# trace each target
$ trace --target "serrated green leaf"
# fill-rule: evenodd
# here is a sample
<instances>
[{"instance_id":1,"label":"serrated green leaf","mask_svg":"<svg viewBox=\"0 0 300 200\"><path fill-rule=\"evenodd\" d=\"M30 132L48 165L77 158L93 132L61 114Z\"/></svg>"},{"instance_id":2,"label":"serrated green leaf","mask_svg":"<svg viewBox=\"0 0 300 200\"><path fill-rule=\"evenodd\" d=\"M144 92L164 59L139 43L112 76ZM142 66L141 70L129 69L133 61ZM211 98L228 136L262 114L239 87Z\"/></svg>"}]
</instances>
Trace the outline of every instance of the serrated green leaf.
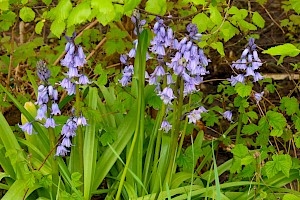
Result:
<instances>
[{"instance_id":1,"label":"serrated green leaf","mask_svg":"<svg viewBox=\"0 0 300 200\"><path fill-rule=\"evenodd\" d=\"M20 18L25 22L29 22L33 21L35 17L35 13L31 8L27 7L23 7L20 11Z\"/></svg>"},{"instance_id":2,"label":"serrated green leaf","mask_svg":"<svg viewBox=\"0 0 300 200\"><path fill-rule=\"evenodd\" d=\"M36 25L35 27L35 31L37 34L41 34L42 30L44 26L44 22L43 21L39 21Z\"/></svg>"},{"instance_id":3,"label":"serrated green leaf","mask_svg":"<svg viewBox=\"0 0 300 200\"><path fill-rule=\"evenodd\" d=\"M235 91L242 97L246 97L250 95L252 90L252 85L246 85L242 83L241 84L240 82L236 84L235 87Z\"/></svg>"},{"instance_id":4,"label":"serrated green leaf","mask_svg":"<svg viewBox=\"0 0 300 200\"><path fill-rule=\"evenodd\" d=\"M16 16L17 15L13 12L9 10L9 11L2 12L0 16L0 32L3 31L8 31L10 27L14 24Z\"/></svg>"},{"instance_id":5,"label":"serrated green leaf","mask_svg":"<svg viewBox=\"0 0 300 200\"><path fill-rule=\"evenodd\" d=\"M298 115L297 118L294 123L295 123L295 127L299 132L300 130L300 118Z\"/></svg>"},{"instance_id":6,"label":"serrated green leaf","mask_svg":"<svg viewBox=\"0 0 300 200\"><path fill-rule=\"evenodd\" d=\"M285 128L287 122L285 117L280 113L273 111L268 111L266 114L267 119L270 125L271 126L275 129L281 129Z\"/></svg>"},{"instance_id":7,"label":"serrated green leaf","mask_svg":"<svg viewBox=\"0 0 300 200\"><path fill-rule=\"evenodd\" d=\"M67 26L69 27L73 25L79 24L85 22L88 18L90 16L91 12L90 4L87 2L83 2L79 4L71 11L71 12L68 18Z\"/></svg>"},{"instance_id":8,"label":"serrated green leaf","mask_svg":"<svg viewBox=\"0 0 300 200\"><path fill-rule=\"evenodd\" d=\"M297 56L300 52L300 50L292 44L288 43L285 44L273 47L270 48L262 52L263 53L271 55L276 55L289 56L293 57Z\"/></svg>"},{"instance_id":9,"label":"serrated green leaf","mask_svg":"<svg viewBox=\"0 0 300 200\"><path fill-rule=\"evenodd\" d=\"M298 0L289 0L293 9L299 14L300 14L300 1Z\"/></svg>"},{"instance_id":10,"label":"serrated green leaf","mask_svg":"<svg viewBox=\"0 0 300 200\"><path fill-rule=\"evenodd\" d=\"M65 22L63 21L55 20L51 25L50 29L53 34L59 38L60 38L61 35L65 29Z\"/></svg>"},{"instance_id":11,"label":"serrated green leaf","mask_svg":"<svg viewBox=\"0 0 300 200\"><path fill-rule=\"evenodd\" d=\"M254 119L258 119L258 117L257 113L253 111L250 111L245 114L249 117L249 118L253 120Z\"/></svg>"},{"instance_id":12,"label":"serrated green leaf","mask_svg":"<svg viewBox=\"0 0 300 200\"><path fill-rule=\"evenodd\" d=\"M263 28L265 25L265 21L261 15L257 12L255 11L252 16L252 20L255 25L261 28Z\"/></svg>"},{"instance_id":13,"label":"serrated green leaf","mask_svg":"<svg viewBox=\"0 0 300 200\"><path fill-rule=\"evenodd\" d=\"M164 15L166 12L167 7L166 0L148 0L146 4L145 10L149 12L151 12L157 14Z\"/></svg>"},{"instance_id":14,"label":"serrated green leaf","mask_svg":"<svg viewBox=\"0 0 300 200\"><path fill-rule=\"evenodd\" d=\"M216 49L221 56L222 57L226 56L225 55L223 44L222 42L214 42L216 43L211 43L210 46L214 49Z\"/></svg>"},{"instance_id":15,"label":"serrated green leaf","mask_svg":"<svg viewBox=\"0 0 300 200\"><path fill-rule=\"evenodd\" d=\"M239 33L239 30L230 23L227 21L226 20L220 30L221 34L224 39L225 43L226 42L238 33Z\"/></svg>"},{"instance_id":16,"label":"serrated green leaf","mask_svg":"<svg viewBox=\"0 0 300 200\"><path fill-rule=\"evenodd\" d=\"M116 14L115 11L114 7L111 0L100 1L98 0L92 0L91 2L91 6L95 11L96 9L97 14L96 16L99 22L105 26L106 25L114 19Z\"/></svg>"},{"instance_id":17,"label":"serrated green leaf","mask_svg":"<svg viewBox=\"0 0 300 200\"><path fill-rule=\"evenodd\" d=\"M270 134L270 136L280 137L283 133L283 130L281 129L273 129Z\"/></svg>"},{"instance_id":18,"label":"serrated green leaf","mask_svg":"<svg viewBox=\"0 0 300 200\"><path fill-rule=\"evenodd\" d=\"M257 27L254 25L244 20L239 20L239 22L238 22L241 28L243 28L247 30L257 30Z\"/></svg>"},{"instance_id":19,"label":"serrated green leaf","mask_svg":"<svg viewBox=\"0 0 300 200\"><path fill-rule=\"evenodd\" d=\"M259 127L257 125L253 124L248 124L250 125L244 125L243 130L242 128L242 133L246 134L251 135L258 131Z\"/></svg>"},{"instance_id":20,"label":"serrated green leaf","mask_svg":"<svg viewBox=\"0 0 300 200\"><path fill-rule=\"evenodd\" d=\"M248 148L242 144L237 144L231 151L232 154L233 152L233 155L238 157L241 158L242 158L248 155L249 154L248 152Z\"/></svg>"},{"instance_id":21,"label":"serrated green leaf","mask_svg":"<svg viewBox=\"0 0 300 200\"><path fill-rule=\"evenodd\" d=\"M277 174L277 173L281 171L286 175L284 176L289 177L289 172L292 166L292 160L290 156L291 155L284 154L286 155L273 155L272 157L273 161L268 161L265 166L264 168L265 168L268 178L271 178Z\"/></svg>"},{"instance_id":22,"label":"serrated green leaf","mask_svg":"<svg viewBox=\"0 0 300 200\"><path fill-rule=\"evenodd\" d=\"M52 0L42 0L43 4L44 3L48 6L51 4Z\"/></svg>"},{"instance_id":23,"label":"serrated green leaf","mask_svg":"<svg viewBox=\"0 0 300 200\"><path fill-rule=\"evenodd\" d=\"M49 11L48 14L48 15L52 20L57 21L63 21L68 18L69 15L72 9L72 4L70 0L60 0L57 6Z\"/></svg>"},{"instance_id":24,"label":"serrated green leaf","mask_svg":"<svg viewBox=\"0 0 300 200\"><path fill-rule=\"evenodd\" d=\"M217 8L217 7L212 6L212 3L209 8L210 14L210 18L213 23L219 26L220 25L221 25L223 18L221 14Z\"/></svg>"},{"instance_id":25,"label":"serrated green leaf","mask_svg":"<svg viewBox=\"0 0 300 200\"><path fill-rule=\"evenodd\" d=\"M138 6L136 5L139 5L141 1L142 0L126 0L124 4L124 13L129 12L130 12Z\"/></svg>"},{"instance_id":26,"label":"serrated green leaf","mask_svg":"<svg viewBox=\"0 0 300 200\"><path fill-rule=\"evenodd\" d=\"M8 10L9 8L9 1L7 0L3 0L1 1L0 2L0 10L5 11L3 10Z\"/></svg>"},{"instance_id":27,"label":"serrated green leaf","mask_svg":"<svg viewBox=\"0 0 300 200\"><path fill-rule=\"evenodd\" d=\"M205 32L212 22L210 19L207 15L203 13L200 13L198 14L192 19L192 23L196 24L198 29L199 33Z\"/></svg>"},{"instance_id":28,"label":"serrated green leaf","mask_svg":"<svg viewBox=\"0 0 300 200\"><path fill-rule=\"evenodd\" d=\"M299 110L299 104L298 100L294 97L283 97L280 102L281 103L281 107L280 105L281 110L286 110L286 114L290 116L290 115L294 115L293 114L298 112Z\"/></svg>"}]
</instances>

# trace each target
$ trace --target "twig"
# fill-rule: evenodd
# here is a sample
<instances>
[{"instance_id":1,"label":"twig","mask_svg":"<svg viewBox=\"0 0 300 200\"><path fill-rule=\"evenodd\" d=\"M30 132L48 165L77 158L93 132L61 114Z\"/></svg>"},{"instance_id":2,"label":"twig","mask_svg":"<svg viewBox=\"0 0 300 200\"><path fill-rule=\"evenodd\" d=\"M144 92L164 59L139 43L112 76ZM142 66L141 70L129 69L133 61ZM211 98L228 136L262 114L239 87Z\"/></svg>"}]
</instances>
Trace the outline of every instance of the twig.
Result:
<instances>
[{"instance_id":1,"label":"twig","mask_svg":"<svg viewBox=\"0 0 300 200\"><path fill-rule=\"evenodd\" d=\"M91 28L97 24L98 22L98 20L96 20L92 22L82 30L80 32L76 37L76 38L80 37L83 33L84 30L87 30ZM58 64L59 62L63 57L66 53L64 50L58 58L57 58L53 64L54 66Z\"/></svg>"},{"instance_id":2,"label":"twig","mask_svg":"<svg viewBox=\"0 0 300 200\"><path fill-rule=\"evenodd\" d=\"M277 23L269 12L264 6L264 5L261 4L261 5L268 15L273 22L280 28L283 33L284 35L285 33L285 32L279 24Z\"/></svg>"}]
</instances>

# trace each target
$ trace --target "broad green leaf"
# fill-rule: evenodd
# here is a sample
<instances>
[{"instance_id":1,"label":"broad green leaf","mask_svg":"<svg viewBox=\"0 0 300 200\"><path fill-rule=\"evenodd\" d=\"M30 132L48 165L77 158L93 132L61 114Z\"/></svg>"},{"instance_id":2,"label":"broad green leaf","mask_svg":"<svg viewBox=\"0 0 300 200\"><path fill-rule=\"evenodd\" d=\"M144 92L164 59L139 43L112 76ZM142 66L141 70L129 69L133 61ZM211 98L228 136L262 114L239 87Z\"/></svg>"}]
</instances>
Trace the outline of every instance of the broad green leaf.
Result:
<instances>
[{"instance_id":1,"label":"broad green leaf","mask_svg":"<svg viewBox=\"0 0 300 200\"><path fill-rule=\"evenodd\" d=\"M44 3L48 6L51 4L52 0L42 0L43 4Z\"/></svg>"},{"instance_id":2,"label":"broad green leaf","mask_svg":"<svg viewBox=\"0 0 300 200\"><path fill-rule=\"evenodd\" d=\"M272 178L274 176L279 172L282 171L286 177L289 177L289 172L292 166L292 160L290 155L286 154L284 155L273 155L272 157L273 161L268 161L264 167L266 171L268 178Z\"/></svg>"},{"instance_id":3,"label":"broad green leaf","mask_svg":"<svg viewBox=\"0 0 300 200\"><path fill-rule=\"evenodd\" d=\"M91 2L91 6L95 11L96 9L97 14L96 16L99 22L105 26L106 25L114 19L116 14L115 11L114 7L111 0L100 1L98 0L92 0Z\"/></svg>"},{"instance_id":4,"label":"broad green leaf","mask_svg":"<svg viewBox=\"0 0 300 200\"><path fill-rule=\"evenodd\" d=\"M225 56L223 44L222 42L214 42L216 43L211 43L210 45L212 48L217 50L219 54L223 57Z\"/></svg>"},{"instance_id":5,"label":"broad green leaf","mask_svg":"<svg viewBox=\"0 0 300 200\"><path fill-rule=\"evenodd\" d=\"M215 7L211 5L210 5L209 9L210 13L210 18L214 24L219 25L217 26L221 25L223 18L221 14L217 8L218 7Z\"/></svg>"},{"instance_id":6,"label":"broad green leaf","mask_svg":"<svg viewBox=\"0 0 300 200\"><path fill-rule=\"evenodd\" d=\"M280 102L281 103L280 108L282 111L286 110L286 114L290 116L290 115L294 115L293 114L298 112L299 110L299 104L298 100L294 97L283 97Z\"/></svg>"},{"instance_id":7,"label":"broad green leaf","mask_svg":"<svg viewBox=\"0 0 300 200\"><path fill-rule=\"evenodd\" d=\"M20 11L20 18L25 22L29 22L33 21L35 17L35 13L31 8L27 7L23 7Z\"/></svg>"},{"instance_id":8,"label":"broad green leaf","mask_svg":"<svg viewBox=\"0 0 300 200\"><path fill-rule=\"evenodd\" d=\"M289 56L293 57L297 56L300 52L300 50L292 44L288 43L285 44L273 47L270 48L262 52L263 53L273 55L273 56L276 55Z\"/></svg>"},{"instance_id":9,"label":"broad green leaf","mask_svg":"<svg viewBox=\"0 0 300 200\"><path fill-rule=\"evenodd\" d=\"M280 113L273 111L268 111L266 114L267 119L270 125L271 126L275 129L283 129L286 125L287 122L285 117Z\"/></svg>"},{"instance_id":10,"label":"broad green leaf","mask_svg":"<svg viewBox=\"0 0 300 200\"><path fill-rule=\"evenodd\" d=\"M248 152L248 148L242 144L237 144L231 151L232 154L233 152L233 155L238 157L241 158L242 158L248 155L249 154Z\"/></svg>"},{"instance_id":11,"label":"broad green leaf","mask_svg":"<svg viewBox=\"0 0 300 200\"><path fill-rule=\"evenodd\" d=\"M87 2L83 2L79 4L71 11L71 12L68 18L67 26L69 27L73 25L79 24L85 22L88 18L90 16L91 12L90 4Z\"/></svg>"},{"instance_id":12,"label":"broad green leaf","mask_svg":"<svg viewBox=\"0 0 300 200\"><path fill-rule=\"evenodd\" d=\"M300 1L298 0L289 0L293 9L299 14L300 14Z\"/></svg>"},{"instance_id":13,"label":"broad green leaf","mask_svg":"<svg viewBox=\"0 0 300 200\"><path fill-rule=\"evenodd\" d=\"M35 27L35 31L37 34L41 34L42 30L44 26L44 21L42 20L38 22Z\"/></svg>"},{"instance_id":14,"label":"broad green leaf","mask_svg":"<svg viewBox=\"0 0 300 200\"><path fill-rule=\"evenodd\" d=\"M295 127L299 132L300 130L300 118L298 115L297 118L294 122L295 123Z\"/></svg>"},{"instance_id":15,"label":"broad green leaf","mask_svg":"<svg viewBox=\"0 0 300 200\"><path fill-rule=\"evenodd\" d=\"M7 10L9 9L9 0L1 0L0 3L0 10L4 10L2 11Z\"/></svg>"},{"instance_id":16,"label":"broad green leaf","mask_svg":"<svg viewBox=\"0 0 300 200\"><path fill-rule=\"evenodd\" d=\"M58 22L63 21L68 18L69 15L72 9L72 4L70 0L61 0L56 7L52 9L48 12L48 16L53 20Z\"/></svg>"},{"instance_id":17,"label":"broad green leaf","mask_svg":"<svg viewBox=\"0 0 300 200\"><path fill-rule=\"evenodd\" d=\"M61 35L65 29L65 22L63 21L55 20L51 25L50 29L53 34L59 38L60 38Z\"/></svg>"},{"instance_id":18,"label":"broad green leaf","mask_svg":"<svg viewBox=\"0 0 300 200\"><path fill-rule=\"evenodd\" d=\"M254 119L258 119L258 116L256 112L254 111L250 111L246 113L247 116L253 120Z\"/></svg>"},{"instance_id":19,"label":"broad green leaf","mask_svg":"<svg viewBox=\"0 0 300 200\"><path fill-rule=\"evenodd\" d=\"M235 89L238 94L242 97L246 97L250 95L252 90L252 85L246 85L242 83L238 83L235 85Z\"/></svg>"},{"instance_id":20,"label":"broad green leaf","mask_svg":"<svg viewBox=\"0 0 300 200\"><path fill-rule=\"evenodd\" d=\"M145 10L149 12L151 12L157 14L164 15L166 11L167 7L166 0L148 0L146 4Z\"/></svg>"},{"instance_id":21,"label":"broad green leaf","mask_svg":"<svg viewBox=\"0 0 300 200\"><path fill-rule=\"evenodd\" d=\"M0 16L0 31L8 31L12 25L13 25L15 21L16 15L15 13L9 10L9 11L2 12Z\"/></svg>"},{"instance_id":22,"label":"broad green leaf","mask_svg":"<svg viewBox=\"0 0 300 200\"><path fill-rule=\"evenodd\" d=\"M207 3L206 0L191 0L193 4L194 3L196 5L205 5Z\"/></svg>"},{"instance_id":23,"label":"broad green leaf","mask_svg":"<svg viewBox=\"0 0 300 200\"><path fill-rule=\"evenodd\" d=\"M134 9L140 4L141 0L125 0L124 5L124 13L128 14L125 12L130 12Z\"/></svg>"},{"instance_id":24,"label":"broad green leaf","mask_svg":"<svg viewBox=\"0 0 300 200\"><path fill-rule=\"evenodd\" d=\"M283 200L300 200L300 197L293 194L285 194L282 199ZM299 12L300 14L300 9ZM299 5L300 7L300 4Z\"/></svg>"},{"instance_id":25,"label":"broad green leaf","mask_svg":"<svg viewBox=\"0 0 300 200\"><path fill-rule=\"evenodd\" d=\"M192 20L192 23L196 24L198 29L199 33L205 32L210 25L211 23L212 25L212 23L210 19L207 15L203 13L201 13L197 14Z\"/></svg>"},{"instance_id":26,"label":"broad green leaf","mask_svg":"<svg viewBox=\"0 0 300 200\"><path fill-rule=\"evenodd\" d=\"M238 33L239 33L239 30L230 23L231 22L225 21L221 29L220 30L221 34L224 39L225 43L226 42Z\"/></svg>"},{"instance_id":27,"label":"broad green leaf","mask_svg":"<svg viewBox=\"0 0 300 200\"><path fill-rule=\"evenodd\" d=\"M255 11L253 14L252 19L253 23L259 27L262 28L265 26L265 21L259 13Z\"/></svg>"},{"instance_id":28,"label":"broad green leaf","mask_svg":"<svg viewBox=\"0 0 300 200\"><path fill-rule=\"evenodd\" d=\"M248 124L250 125L244 125L242 131L242 133L249 135L251 135L258 131L259 127L257 125L253 124Z\"/></svg>"},{"instance_id":29,"label":"broad green leaf","mask_svg":"<svg viewBox=\"0 0 300 200\"><path fill-rule=\"evenodd\" d=\"M270 134L270 136L280 137L283 133L283 130L281 129L273 129Z\"/></svg>"},{"instance_id":30,"label":"broad green leaf","mask_svg":"<svg viewBox=\"0 0 300 200\"><path fill-rule=\"evenodd\" d=\"M244 20L239 20L239 22L238 22L241 28L242 28L246 29L246 31L251 30L257 30L257 27L254 25Z\"/></svg>"}]
</instances>

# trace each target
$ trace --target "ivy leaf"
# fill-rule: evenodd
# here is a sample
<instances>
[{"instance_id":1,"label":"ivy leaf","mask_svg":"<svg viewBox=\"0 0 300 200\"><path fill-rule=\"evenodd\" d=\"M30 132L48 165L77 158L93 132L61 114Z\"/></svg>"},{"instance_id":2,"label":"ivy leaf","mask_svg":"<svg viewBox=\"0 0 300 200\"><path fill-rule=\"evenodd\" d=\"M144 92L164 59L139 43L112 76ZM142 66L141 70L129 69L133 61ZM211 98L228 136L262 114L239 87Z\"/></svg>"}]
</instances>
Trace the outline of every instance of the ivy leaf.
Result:
<instances>
[{"instance_id":1,"label":"ivy leaf","mask_svg":"<svg viewBox=\"0 0 300 200\"><path fill-rule=\"evenodd\" d=\"M283 112L284 109L286 109L286 114L290 116L299 111L299 104L298 100L294 97L290 98L291 97L283 97L280 102L281 103L280 108Z\"/></svg>"},{"instance_id":2,"label":"ivy leaf","mask_svg":"<svg viewBox=\"0 0 300 200\"><path fill-rule=\"evenodd\" d=\"M222 57L224 57L225 56L223 44L222 42L214 42L216 43L211 43L210 46L214 49L216 49L221 56Z\"/></svg>"},{"instance_id":3,"label":"ivy leaf","mask_svg":"<svg viewBox=\"0 0 300 200\"><path fill-rule=\"evenodd\" d=\"M44 26L44 22L43 21L39 21L36 25L35 27L35 31L37 34L41 34L42 30Z\"/></svg>"},{"instance_id":4,"label":"ivy leaf","mask_svg":"<svg viewBox=\"0 0 300 200\"><path fill-rule=\"evenodd\" d=\"M242 97L246 97L250 95L252 90L252 85L246 85L242 83L241 84L240 82L236 84L235 87L235 91Z\"/></svg>"},{"instance_id":5,"label":"ivy leaf","mask_svg":"<svg viewBox=\"0 0 300 200\"><path fill-rule=\"evenodd\" d=\"M242 128L242 133L246 134L251 135L258 131L259 127L257 125L253 124L248 124L250 125L244 125L243 130Z\"/></svg>"},{"instance_id":6,"label":"ivy leaf","mask_svg":"<svg viewBox=\"0 0 300 200\"><path fill-rule=\"evenodd\" d=\"M284 155L273 155L272 157L273 161L268 161L265 166L266 173L269 179L275 176L278 172L282 171L286 177L289 177L289 172L292 166L292 160L290 156L291 155L286 154Z\"/></svg>"},{"instance_id":7,"label":"ivy leaf","mask_svg":"<svg viewBox=\"0 0 300 200\"><path fill-rule=\"evenodd\" d=\"M266 114L266 116L270 126L271 126L275 129L283 129L285 127L287 122L285 117L280 113L273 111L268 111Z\"/></svg>"},{"instance_id":8,"label":"ivy leaf","mask_svg":"<svg viewBox=\"0 0 300 200\"><path fill-rule=\"evenodd\" d=\"M88 2L84 2L82 3L81 3L74 8L73 9L70 14L68 18L68 27L85 22L87 20L91 13L91 9L89 4Z\"/></svg>"},{"instance_id":9,"label":"ivy leaf","mask_svg":"<svg viewBox=\"0 0 300 200\"><path fill-rule=\"evenodd\" d=\"M297 47L292 44L288 43L285 44L273 47L270 48L262 52L263 53L268 54L273 56L276 55L289 56L293 57L297 56L300 52L300 51Z\"/></svg>"},{"instance_id":10,"label":"ivy leaf","mask_svg":"<svg viewBox=\"0 0 300 200\"><path fill-rule=\"evenodd\" d=\"M257 12L255 11L252 17L252 20L254 24L261 28L263 28L265 25L265 21L261 15Z\"/></svg>"},{"instance_id":11,"label":"ivy leaf","mask_svg":"<svg viewBox=\"0 0 300 200\"><path fill-rule=\"evenodd\" d=\"M50 29L53 34L59 38L60 38L61 35L65 29L65 23L64 21L56 20L55 19L51 25Z\"/></svg>"},{"instance_id":12,"label":"ivy leaf","mask_svg":"<svg viewBox=\"0 0 300 200\"><path fill-rule=\"evenodd\" d=\"M164 15L166 12L167 7L166 0L148 0L146 4L145 10L149 12L151 12L155 14L157 14Z\"/></svg>"},{"instance_id":13,"label":"ivy leaf","mask_svg":"<svg viewBox=\"0 0 300 200\"><path fill-rule=\"evenodd\" d=\"M31 8L27 7L23 7L20 11L20 18L25 22L29 22L33 21L35 17L35 13Z\"/></svg>"},{"instance_id":14,"label":"ivy leaf","mask_svg":"<svg viewBox=\"0 0 300 200\"><path fill-rule=\"evenodd\" d=\"M111 0L100 1L98 0L92 0L91 3L91 7L96 10L98 14L96 16L99 22L105 26L115 18L116 13L113 5Z\"/></svg>"}]
</instances>

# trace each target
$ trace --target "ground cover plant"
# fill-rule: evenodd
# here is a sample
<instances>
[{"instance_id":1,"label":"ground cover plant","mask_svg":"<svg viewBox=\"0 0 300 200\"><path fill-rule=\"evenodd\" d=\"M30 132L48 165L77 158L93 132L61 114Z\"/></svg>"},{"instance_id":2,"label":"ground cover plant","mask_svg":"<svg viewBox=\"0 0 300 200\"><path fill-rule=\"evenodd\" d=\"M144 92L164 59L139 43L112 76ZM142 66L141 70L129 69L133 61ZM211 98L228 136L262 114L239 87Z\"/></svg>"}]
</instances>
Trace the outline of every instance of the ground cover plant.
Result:
<instances>
[{"instance_id":1,"label":"ground cover plant","mask_svg":"<svg viewBox=\"0 0 300 200\"><path fill-rule=\"evenodd\" d=\"M254 0L249 1L203 0L147 0L101 1L93 0L75 1L65 0L53 1L1 0L0 5L0 110L0 197L4 199L154 199L300 199L300 164L299 157L300 135L299 86L299 24L300 5L297 0L280 1Z\"/></svg>"}]
</instances>

